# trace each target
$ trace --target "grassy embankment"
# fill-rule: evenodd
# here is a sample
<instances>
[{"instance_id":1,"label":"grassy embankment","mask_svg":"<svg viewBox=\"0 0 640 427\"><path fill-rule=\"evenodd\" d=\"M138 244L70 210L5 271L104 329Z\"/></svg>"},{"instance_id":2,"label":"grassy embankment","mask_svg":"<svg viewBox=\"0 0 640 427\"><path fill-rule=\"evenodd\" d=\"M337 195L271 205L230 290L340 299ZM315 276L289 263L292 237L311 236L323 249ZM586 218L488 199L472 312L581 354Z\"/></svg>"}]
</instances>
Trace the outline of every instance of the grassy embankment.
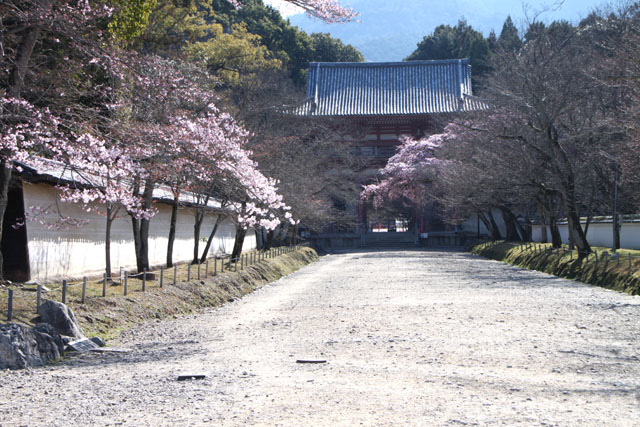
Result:
<instances>
[{"instance_id":1,"label":"grassy embankment","mask_svg":"<svg viewBox=\"0 0 640 427\"><path fill-rule=\"evenodd\" d=\"M123 284L116 282L107 286L107 296L102 298L102 283L90 280L87 285L85 304L81 303L82 282L69 283L67 289L67 303L73 310L86 336L96 335L108 339L115 337L120 331L143 322L186 314L205 308L218 306L249 293L262 286L291 273L316 260L319 256L312 248L302 248L254 263L237 272L226 270L221 274L221 260L217 260L217 275L213 276L213 260L210 261L209 276L205 278L203 264L200 281L197 277L197 266L192 266L191 280L187 280L187 264L177 265L176 284L173 284L174 268L164 271L164 285L161 289L157 270L155 280L146 281L146 291L142 293L142 280L129 278L127 296L123 295ZM29 325L37 323L38 317L35 313L36 293L17 286L14 293L13 321ZM51 290L43 295L43 299L61 300L61 285L48 285ZM6 291L0 293L0 322L5 322L7 314Z\"/></svg>"},{"instance_id":2,"label":"grassy embankment","mask_svg":"<svg viewBox=\"0 0 640 427\"><path fill-rule=\"evenodd\" d=\"M612 258L607 248L592 248L594 252L585 259L578 260L576 251L570 251L566 245L560 250L552 249L551 244L507 242L502 241L475 244L471 248L471 252L491 259L506 262L513 265L544 272L564 278L578 280L582 282L628 293L632 295L640 295L640 251L621 249L617 251L617 256ZM629 254L633 258L629 263Z\"/></svg>"}]
</instances>

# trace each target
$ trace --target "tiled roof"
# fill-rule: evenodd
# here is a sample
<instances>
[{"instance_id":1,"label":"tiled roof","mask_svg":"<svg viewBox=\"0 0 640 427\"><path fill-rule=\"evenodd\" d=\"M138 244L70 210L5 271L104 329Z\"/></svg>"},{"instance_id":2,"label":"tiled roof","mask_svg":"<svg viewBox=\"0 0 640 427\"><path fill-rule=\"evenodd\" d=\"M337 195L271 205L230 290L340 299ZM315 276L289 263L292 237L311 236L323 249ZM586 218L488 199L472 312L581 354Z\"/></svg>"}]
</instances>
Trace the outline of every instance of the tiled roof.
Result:
<instances>
[{"instance_id":1,"label":"tiled roof","mask_svg":"<svg viewBox=\"0 0 640 427\"><path fill-rule=\"evenodd\" d=\"M60 162L48 159L40 158L36 161L14 162L18 173L26 177L47 182L54 185L69 185L83 187L99 187L102 183L102 179L98 176L87 173L82 173L72 169ZM155 185L153 192L153 200L172 203L174 196L172 191L167 185ZM186 191L182 191L179 196L179 202L186 205L200 205L201 201L197 198L196 194ZM207 207L215 209L222 206L220 201L213 197L208 200ZM128 182L125 184L132 184Z\"/></svg>"},{"instance_id":2,"label":"tiled roof","mask_svg":"<svg viewBox=\"0 0 640 427\"><path fill-rule=\"evenodd\" d=\"M415 115L472 111L487 108L484 103L472 95L471 78L471 69L468 59L417 61L378 63L310 63L308 74L307 97L304 103L298 110L298 114L316 116L382 116Z\"/></svg>"}]
</instances>

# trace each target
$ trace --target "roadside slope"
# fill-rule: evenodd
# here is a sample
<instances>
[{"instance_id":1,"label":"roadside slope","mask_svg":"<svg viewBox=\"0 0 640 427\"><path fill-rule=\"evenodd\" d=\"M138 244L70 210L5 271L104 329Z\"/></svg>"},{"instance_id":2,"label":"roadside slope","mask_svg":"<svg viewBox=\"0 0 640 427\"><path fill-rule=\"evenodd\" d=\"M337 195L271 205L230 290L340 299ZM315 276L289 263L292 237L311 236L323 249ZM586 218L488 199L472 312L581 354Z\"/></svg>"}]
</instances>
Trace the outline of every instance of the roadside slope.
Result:
<instances>
[{"instance_id":1,"label":"roadside slope","mask_svg":"<svg viewBox=\"0 0 640 427\"><path fill-rule=\"evenodd\" d=\"M611 257L606 250L599 248L594 248L599 255L590 254L587 259L579 260L576 251L571 252L566 248L554 250L550 244L526 243L506 242L502 241L477 244L471 247L471 252L493 260L502 261L513 265L554 275L563 278L577 280L589 284L627 293L631 295L640 295L640 265L637 259L629 263L624 250L620 250L617 258Z\"/></svg>"}]
</instances>

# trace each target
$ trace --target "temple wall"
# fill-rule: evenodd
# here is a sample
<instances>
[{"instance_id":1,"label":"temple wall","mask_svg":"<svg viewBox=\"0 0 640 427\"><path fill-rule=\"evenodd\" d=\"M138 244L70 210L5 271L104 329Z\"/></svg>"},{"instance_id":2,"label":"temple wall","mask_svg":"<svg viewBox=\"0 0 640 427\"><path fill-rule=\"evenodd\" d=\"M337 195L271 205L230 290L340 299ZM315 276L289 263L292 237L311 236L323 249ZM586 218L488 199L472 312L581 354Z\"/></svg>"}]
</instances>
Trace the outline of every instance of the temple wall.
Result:
<instances>
[{"instance_id":1,"label":"temple wall","mask_svg":"<svg viewBox=\"0 0 640 427\"><path fill-rule=\"evenodd\" d=\"M31 280L46 282L59 279L102 274L105 264L105 236L106 218L97 212L104 212L104 206L95 205L96 212L87 212L78 205L60 202L59 209L62 214L71 218L85 220L86 224L80 227L70 226L58 229L59 217L56 211L52 209L26 223ZM111 261L112 269L115 273L122 267L129 270L136 268L131 219L124 213L113 222L111 234ZM157 203L153 206L159 211L151 220L149 238L149 260L151 265L159 266L165 263L171 211L171 206L164 203ZM173 254L174 262L190 261L193 257L193 234L194 216L192 210L185 208L179 210ZM25 210L29 211L29 207L54 207L56 203L56 195L55 188L46 184L34 184L25 182L23 186ZM231 220L225 220L219 228L209 253L210 257L217 253L231 253L235 236L235 227ZM200 247L201 251L214 224L217 215L209 214L202 225ZM255 248L255 233L249 229L244 244L244 250Z\"/></svg>"}]
</instances>

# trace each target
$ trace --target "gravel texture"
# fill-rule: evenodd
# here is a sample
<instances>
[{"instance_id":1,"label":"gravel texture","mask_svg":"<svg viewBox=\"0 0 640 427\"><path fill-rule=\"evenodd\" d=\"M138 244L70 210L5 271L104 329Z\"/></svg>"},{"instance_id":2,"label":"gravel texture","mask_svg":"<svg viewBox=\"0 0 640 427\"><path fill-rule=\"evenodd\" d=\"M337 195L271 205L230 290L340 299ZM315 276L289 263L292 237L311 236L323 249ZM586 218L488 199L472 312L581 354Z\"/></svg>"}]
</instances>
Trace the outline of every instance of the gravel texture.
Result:
<instances>
[{"instance_id":1,"label":"gravel texture","mask_svg":"<svg viewBox=\"0 0 640 427\"><path fill-rule=\"evenodd\" d=\"M640 298L520 269L464 253L415 250L366 252L332 255L228 305L193 316L143 325L123 333L120 342L108 344L131 349L128 353L79 355L49 367L27 371L0 371L0 425L312 425L316 426L365 425L640 425ZM178 374L207 372L205 380L176 381ZM299 364L297 359L325 359L323 364Z\"/></svg>"}]
</instances>

